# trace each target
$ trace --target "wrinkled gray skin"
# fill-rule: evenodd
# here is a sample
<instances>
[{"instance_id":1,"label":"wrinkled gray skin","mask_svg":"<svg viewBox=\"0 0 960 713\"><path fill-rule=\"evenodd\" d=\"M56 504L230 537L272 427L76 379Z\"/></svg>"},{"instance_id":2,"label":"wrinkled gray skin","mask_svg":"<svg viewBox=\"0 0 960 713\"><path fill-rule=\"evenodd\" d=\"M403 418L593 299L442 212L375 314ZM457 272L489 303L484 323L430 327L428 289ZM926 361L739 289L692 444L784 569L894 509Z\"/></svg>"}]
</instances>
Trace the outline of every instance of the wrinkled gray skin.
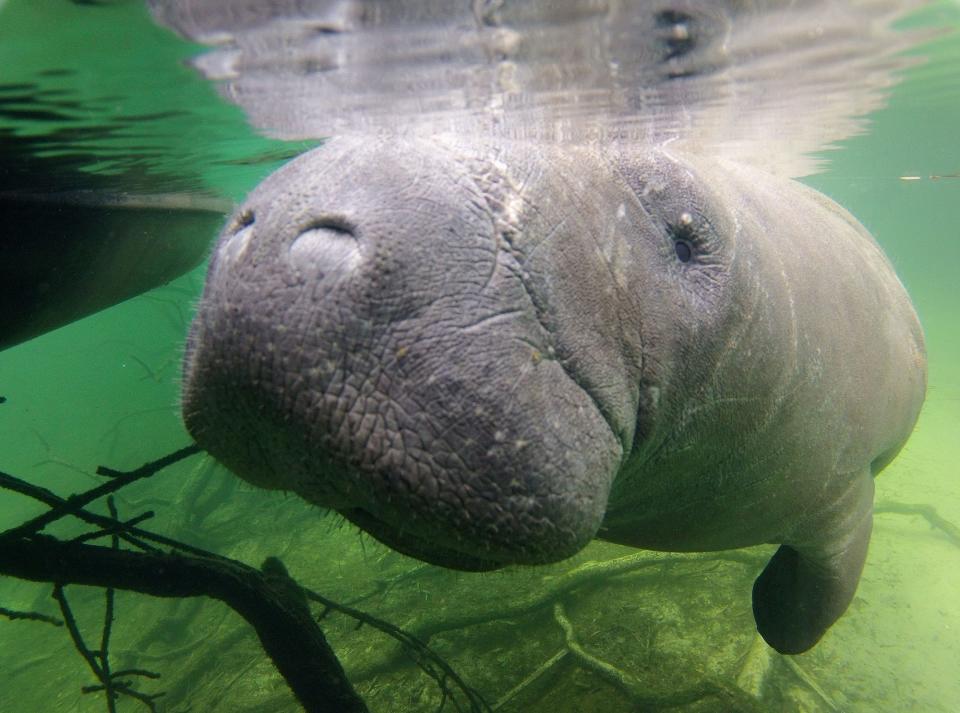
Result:
<instances>
[{"instance_id":1,"label":"wrinkled gray skin","mask_svg":"<svg viewBox=\"0 0 960 713\"><path fill-rule=\"evenodd\" d=\"M287 164L254 191L221 236L187 348L183 409L188 428L201 445L242 477L260 486L294 491L311 502L333 509L396 550L436 564L479 571L509 563L544 563L571 556L595 537L653 550L702 551L783 543L753 588L758 630L775 649L792 654L809 649L847 608L857 585L870 536L873 477L902 448L925 396L925 359L921 328L903 288L876 243L847 212L810 188L751 169L668 151L522 144L472 145L450 139L384 141L346 136Z\"/></svg>"}]
</instances>

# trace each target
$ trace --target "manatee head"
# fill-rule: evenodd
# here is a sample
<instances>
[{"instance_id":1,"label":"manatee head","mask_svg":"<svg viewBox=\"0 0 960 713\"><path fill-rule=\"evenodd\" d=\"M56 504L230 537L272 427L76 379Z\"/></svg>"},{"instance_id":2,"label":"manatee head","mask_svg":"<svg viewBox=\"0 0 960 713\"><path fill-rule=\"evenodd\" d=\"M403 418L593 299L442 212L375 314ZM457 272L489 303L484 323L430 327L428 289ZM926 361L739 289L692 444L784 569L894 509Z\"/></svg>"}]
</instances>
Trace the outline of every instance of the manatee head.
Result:
<instances>
[{"instance_id":1,"label":"manatee head","mask_svg":"<svg viewBox=\"0 0 960 713\"><path fill-rule=\"evenodd\" d=\"M656 350L676 335L651 333L645 349L640 314L663 315L688 298L671 277L689 256L690 242L672 239L625 182L610 182L612 167L590 151L512 150L509 171L493 149L471 150L444 141L380 141L342 137L290 163L258 186L226 227L212 257L207 284L187 346L183 410L188 429L201 445L241 477L262 487L292 491L313 503L335 510L396 550L439 564L469 569L559 560L576 552L594 537L603 519L614 478L653 418L663 363ZM684 318L692 331L697 320L696 311ZM691 219L677 207L677 220Z\"/></svg>"}]
</instances>

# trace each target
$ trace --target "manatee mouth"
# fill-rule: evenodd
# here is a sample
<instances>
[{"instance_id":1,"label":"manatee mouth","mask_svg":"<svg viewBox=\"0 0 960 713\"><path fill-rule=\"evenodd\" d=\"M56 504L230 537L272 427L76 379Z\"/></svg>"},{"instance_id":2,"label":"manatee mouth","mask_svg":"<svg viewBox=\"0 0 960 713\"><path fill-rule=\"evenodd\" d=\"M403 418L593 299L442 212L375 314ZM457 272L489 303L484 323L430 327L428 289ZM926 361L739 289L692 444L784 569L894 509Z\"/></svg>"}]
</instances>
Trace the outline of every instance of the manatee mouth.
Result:
<instances>
[{"instance_id":1,"label":"manatee mouth","mask_svg":"<svg viewBox=\"0 0 960 713\"><path fill-rule=\"evenodd\" d=\"M499 569L504 565L498 562L473 556L452 548L444 547L436 543L435 539L427 539L391 525L377 518L362 508L353 508L339 512L343 517L382 543L402 554L439 566L457 570L478 572Z\"/></svg>"}]
</instances>

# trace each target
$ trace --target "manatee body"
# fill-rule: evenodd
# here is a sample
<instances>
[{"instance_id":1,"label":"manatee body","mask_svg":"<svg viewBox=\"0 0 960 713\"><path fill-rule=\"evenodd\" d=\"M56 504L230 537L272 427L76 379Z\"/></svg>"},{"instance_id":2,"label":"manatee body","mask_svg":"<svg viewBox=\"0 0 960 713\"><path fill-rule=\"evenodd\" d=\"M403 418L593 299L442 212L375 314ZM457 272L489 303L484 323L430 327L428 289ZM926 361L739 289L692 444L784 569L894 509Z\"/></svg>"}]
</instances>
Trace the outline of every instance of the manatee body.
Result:
<instances>
[{"instance_id":1,"label":"manatee body","mask_svg":"<svg viewBox=\"0 0 960 713\"><path fill-rule=\"evenodd\" d=\"M33 193L0 191L0 213L5 221L0 238L0 351L161 286L201 264L209 248L210 239L232 207L227 201L183 194L124 194L93 191Z\"/></svg>"},{"instance_id":2,"label":"manatee body","mask_svg":"<svg viewBox=\"0 0 960 713\"><path fill-rule=\"evenodd\" d=\"M857 585L870 537L873 478L895 455L909 436L925 394L925 358L921 329L908 297L877 244L846 211L808 187L735 162L634 143L563 145L440 137L380 140L346 134L295 160L258 186L225 229L212 258L206 288L188 341L183 404L185 422L198 443L242 477L262 487L289 490L339 513L393 548L428 562L470 570L560 560L597 538L657 550L707 551L778 542L781 546L753 587L754 610L761 635L781 653L808 650L846 609Z\"/></svg>"}]
</instances>

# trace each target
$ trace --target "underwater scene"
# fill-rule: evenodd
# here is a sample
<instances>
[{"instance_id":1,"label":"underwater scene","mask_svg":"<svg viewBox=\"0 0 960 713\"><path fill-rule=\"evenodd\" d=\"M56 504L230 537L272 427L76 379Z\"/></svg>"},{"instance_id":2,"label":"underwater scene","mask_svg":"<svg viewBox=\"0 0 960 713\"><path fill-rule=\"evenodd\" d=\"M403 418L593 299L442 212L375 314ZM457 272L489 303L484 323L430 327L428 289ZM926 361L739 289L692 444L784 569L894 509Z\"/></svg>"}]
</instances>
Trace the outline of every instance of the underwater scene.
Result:
<instances>
[{"instance_id":1,"label":"underwater scene","mask_svg":"<svg viewBox=\"0 0 960 713\"><path fill-rule=\"evenodd\" d=\"M491 2L215 2L211 0L0 0L0 621L0 713L373 711L600 712L954 713L960 709L960 8L957 2L810 2L809 16L789 3L721 3ZM418 510L420 500L389 495L375 512L371 484L315 486L305 474L317 459L332 473L372 472L361 458L288 454L290 416L237 395L225 418L249 406L251 421L224 427L216 406L233 398L233 385L192 365L220 316L208 314L187 342L209 276L244 257L253 227L270 224L269 208L280 204L268 182L256 211L235 209L268 176L318 145L358 157L367 147L416 142L437 134L543 144L530 166L561 146L648 143L798 180L848 210L876 239L912 300L924 332L927 360L926 398L908 442L875 479L872 532L860 580L823 625L774 621L776 631L801 630L803 644L779 644L751 592L782 541L773 535L734 534L709 547L651 537L649 549L597 538L548 552L493 542L472 547ZM299 226L311 240L320 231L338 247L302 250L347 264L356 257L342 242L363 230L339 214ZM683 209L667 256L685 271L698 260L700 218ZM651 388L632 396L629 433L683 432L643 421L669 393ZM896 397L871 399L864 422L896 418ZM531 372L558 360L551 347L523 344ZM764 492L733 519L750 522L759 507L794 509ZM556 408L525 416L547 422L575 400L556 379ZM590 48L601 45L619 58L596 75ZM652 11L648 35L624 29L641 7ZM606 91L607 72L652 89ZM520 377L489 393L520 404ZM599 536L616 531L624 510L610 504ZM212 406L194 396L201 375L218 390ZM589 463L630 462L630 447L621 447ZM416 344L387 355L397 363L420 357ZM474 84L475 54L496 67ZM771 464L781 445L768 441L755 460ZM810 595L813 602L838 579L831 570ZM586 330L595 354L604 349L606 332ZM618 400L594 420L619 424ZM602 436L568 436L579 453ZM596 388L602 402L611 372L600 370ZM721 441L698 457L709 462L728 445ZM466 513L463 540L480 531ZM606 488L621 499L633 480ZM423 197L413 180L400 198ZM842 319L851 303L822 319ZM591 283L577 298L603 291ZM595 167L574 161L589 179Z\"/></svg>"}]
</instances>

